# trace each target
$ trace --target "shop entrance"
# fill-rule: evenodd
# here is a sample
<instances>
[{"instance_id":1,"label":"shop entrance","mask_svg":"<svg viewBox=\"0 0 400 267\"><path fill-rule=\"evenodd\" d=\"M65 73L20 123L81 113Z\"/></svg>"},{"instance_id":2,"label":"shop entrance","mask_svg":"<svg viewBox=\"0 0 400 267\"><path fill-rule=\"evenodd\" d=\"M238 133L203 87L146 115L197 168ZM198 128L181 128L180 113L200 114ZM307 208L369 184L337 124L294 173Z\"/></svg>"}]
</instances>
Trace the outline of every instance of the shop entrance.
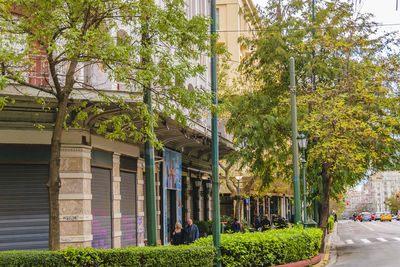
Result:
<instances>
[{"instance_id":1,"label":"shop entrance","mask_svg":"<svg viewBox=\"0 0 400 267\"><path fill-rule=\"evenodd\" d=\"M168 242L170 242L171 237L173 230L174 232L176 221L177 223L177 201L176 203L177 197L176 198L177 192L178 191L169 189L166 191L168 192L167 199L167 226L168 238Z\"/></svg>"}]
</instances>

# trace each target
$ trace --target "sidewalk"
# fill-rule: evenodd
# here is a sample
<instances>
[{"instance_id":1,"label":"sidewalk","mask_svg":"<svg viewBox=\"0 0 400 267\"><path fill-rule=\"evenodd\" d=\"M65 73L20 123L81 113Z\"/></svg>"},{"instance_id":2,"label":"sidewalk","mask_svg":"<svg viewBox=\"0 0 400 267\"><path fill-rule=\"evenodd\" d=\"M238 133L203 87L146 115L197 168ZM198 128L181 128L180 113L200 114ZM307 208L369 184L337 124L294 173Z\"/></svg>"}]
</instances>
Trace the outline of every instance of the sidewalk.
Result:
<instances>
[{"instance_id":1,"label":"sidewalk","mask_svg":"<svg viewBox=\"0 0 400 267\"><path fill-rule=\"evenodd\" d=\"M337 230L338 222L334 224L334 228L332 233L328 234L325 238L325 252L323 255L323 260L314 266L314 267L318 267L327 266L325 267L332 266L336 261L337 254L336 251L336 245L338 241L339 238L337 234Z\"/></svg>"}]
</instances>

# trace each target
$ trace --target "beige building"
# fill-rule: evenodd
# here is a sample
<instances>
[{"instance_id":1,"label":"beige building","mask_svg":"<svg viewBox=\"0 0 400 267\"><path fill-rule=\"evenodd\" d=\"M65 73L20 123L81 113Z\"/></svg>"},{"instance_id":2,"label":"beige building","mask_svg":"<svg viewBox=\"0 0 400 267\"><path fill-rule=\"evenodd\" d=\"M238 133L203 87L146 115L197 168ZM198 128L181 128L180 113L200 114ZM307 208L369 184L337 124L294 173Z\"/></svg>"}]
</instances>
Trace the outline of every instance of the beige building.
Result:
<instances>
[{"instance_id":1,"label":"beige building","mask_svg":"<svg viewBox=\"0 0 400 267\"><path fill-rule=\"evenodd\" d=\"M217 29L219 36L218 43L226 46L228 51L231 55L228 63L229 67L228 78L228 84L232 85L233 81L238 77L236 70L240 62L246 54L250 52L247 48L241 45L238 40L241 37L252 37L259 27L256 22L257 12L251 0L217 0L216 6L217 18L216 17Z\"/></svg>"}]
</instances>

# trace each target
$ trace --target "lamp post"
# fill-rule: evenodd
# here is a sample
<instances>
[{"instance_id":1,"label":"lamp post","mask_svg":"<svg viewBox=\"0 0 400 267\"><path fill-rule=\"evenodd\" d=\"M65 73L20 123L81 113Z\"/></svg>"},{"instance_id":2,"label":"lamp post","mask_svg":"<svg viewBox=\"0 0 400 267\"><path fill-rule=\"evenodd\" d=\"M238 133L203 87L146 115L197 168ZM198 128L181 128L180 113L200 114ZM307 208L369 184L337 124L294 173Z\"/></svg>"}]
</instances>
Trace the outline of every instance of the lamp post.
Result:
<instances>
[{"instance_id":1,"label":"lamp post","mask_svg":"<svg viewBox=\"0 0 400 267\"><path fill-rule=\"evenodd\" d=\"M240 181L242 178L242 176L235 176L236 179L238 183L237 185L238 197L238 219L240 223L240 218L241 220L240 215Z\"/></svg>"},{"instance_id":2,"label":"lamp post","mask_svg":"<svg viewBox=\"0 0 400 267\"><path fill-rule=\"evenodd\" d=\"M308 141L306 136L302 133L297 137L297 139L299 147L302 151L302 162L303 182L303 199L304 219L303 218L304 223L305 223L307 219L306 206L307 202L306 201L306 184L305 167L306 161L305 152L307 148L307 145Z\"/></svg>"}]
</instances>

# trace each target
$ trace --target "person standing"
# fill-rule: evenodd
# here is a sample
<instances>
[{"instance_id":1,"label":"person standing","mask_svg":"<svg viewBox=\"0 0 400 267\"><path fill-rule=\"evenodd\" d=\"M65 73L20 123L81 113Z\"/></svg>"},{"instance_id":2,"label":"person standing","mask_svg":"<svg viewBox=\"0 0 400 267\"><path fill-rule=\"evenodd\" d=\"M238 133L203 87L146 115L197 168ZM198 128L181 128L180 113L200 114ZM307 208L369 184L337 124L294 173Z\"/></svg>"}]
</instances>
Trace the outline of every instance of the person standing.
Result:
<instances>
[{"instance_id":1,"label":"person standing","mask_svg":"<svg viewBox=\"0 0 400 267\"><path fill-rule=\"evenodd\" d=\"M194 242L195 240L199 239L199 230L196 224L193 224L192 219L188 218L187 221L187 226L185 230L185 242L186 244L190 244Z\"/></svg>"},{"instance_id":2,"label":"person standing","mask_svg":"<svg viewBox=\"0 0 400 267\"><path fill-rule=\"evenodd\" d=\"M180 222L177 222L175 225L175 230L172 234L172 240L171 238L172 244L173 245L180 245L184 244L184 232L182 230L182 226Z\"/></svg>"},{"instance_id":3,"label":"person standing","mask_svg":"<svg viewBox=\"0 0 400 267\"><path fill-rule=\"evenodd\" d=\"M242 227L238 219L236 218L235 217L234 222L232 225L232 231L236 233L239 232L240 232L242 231Z\"/></svg>"}]
</instances>

